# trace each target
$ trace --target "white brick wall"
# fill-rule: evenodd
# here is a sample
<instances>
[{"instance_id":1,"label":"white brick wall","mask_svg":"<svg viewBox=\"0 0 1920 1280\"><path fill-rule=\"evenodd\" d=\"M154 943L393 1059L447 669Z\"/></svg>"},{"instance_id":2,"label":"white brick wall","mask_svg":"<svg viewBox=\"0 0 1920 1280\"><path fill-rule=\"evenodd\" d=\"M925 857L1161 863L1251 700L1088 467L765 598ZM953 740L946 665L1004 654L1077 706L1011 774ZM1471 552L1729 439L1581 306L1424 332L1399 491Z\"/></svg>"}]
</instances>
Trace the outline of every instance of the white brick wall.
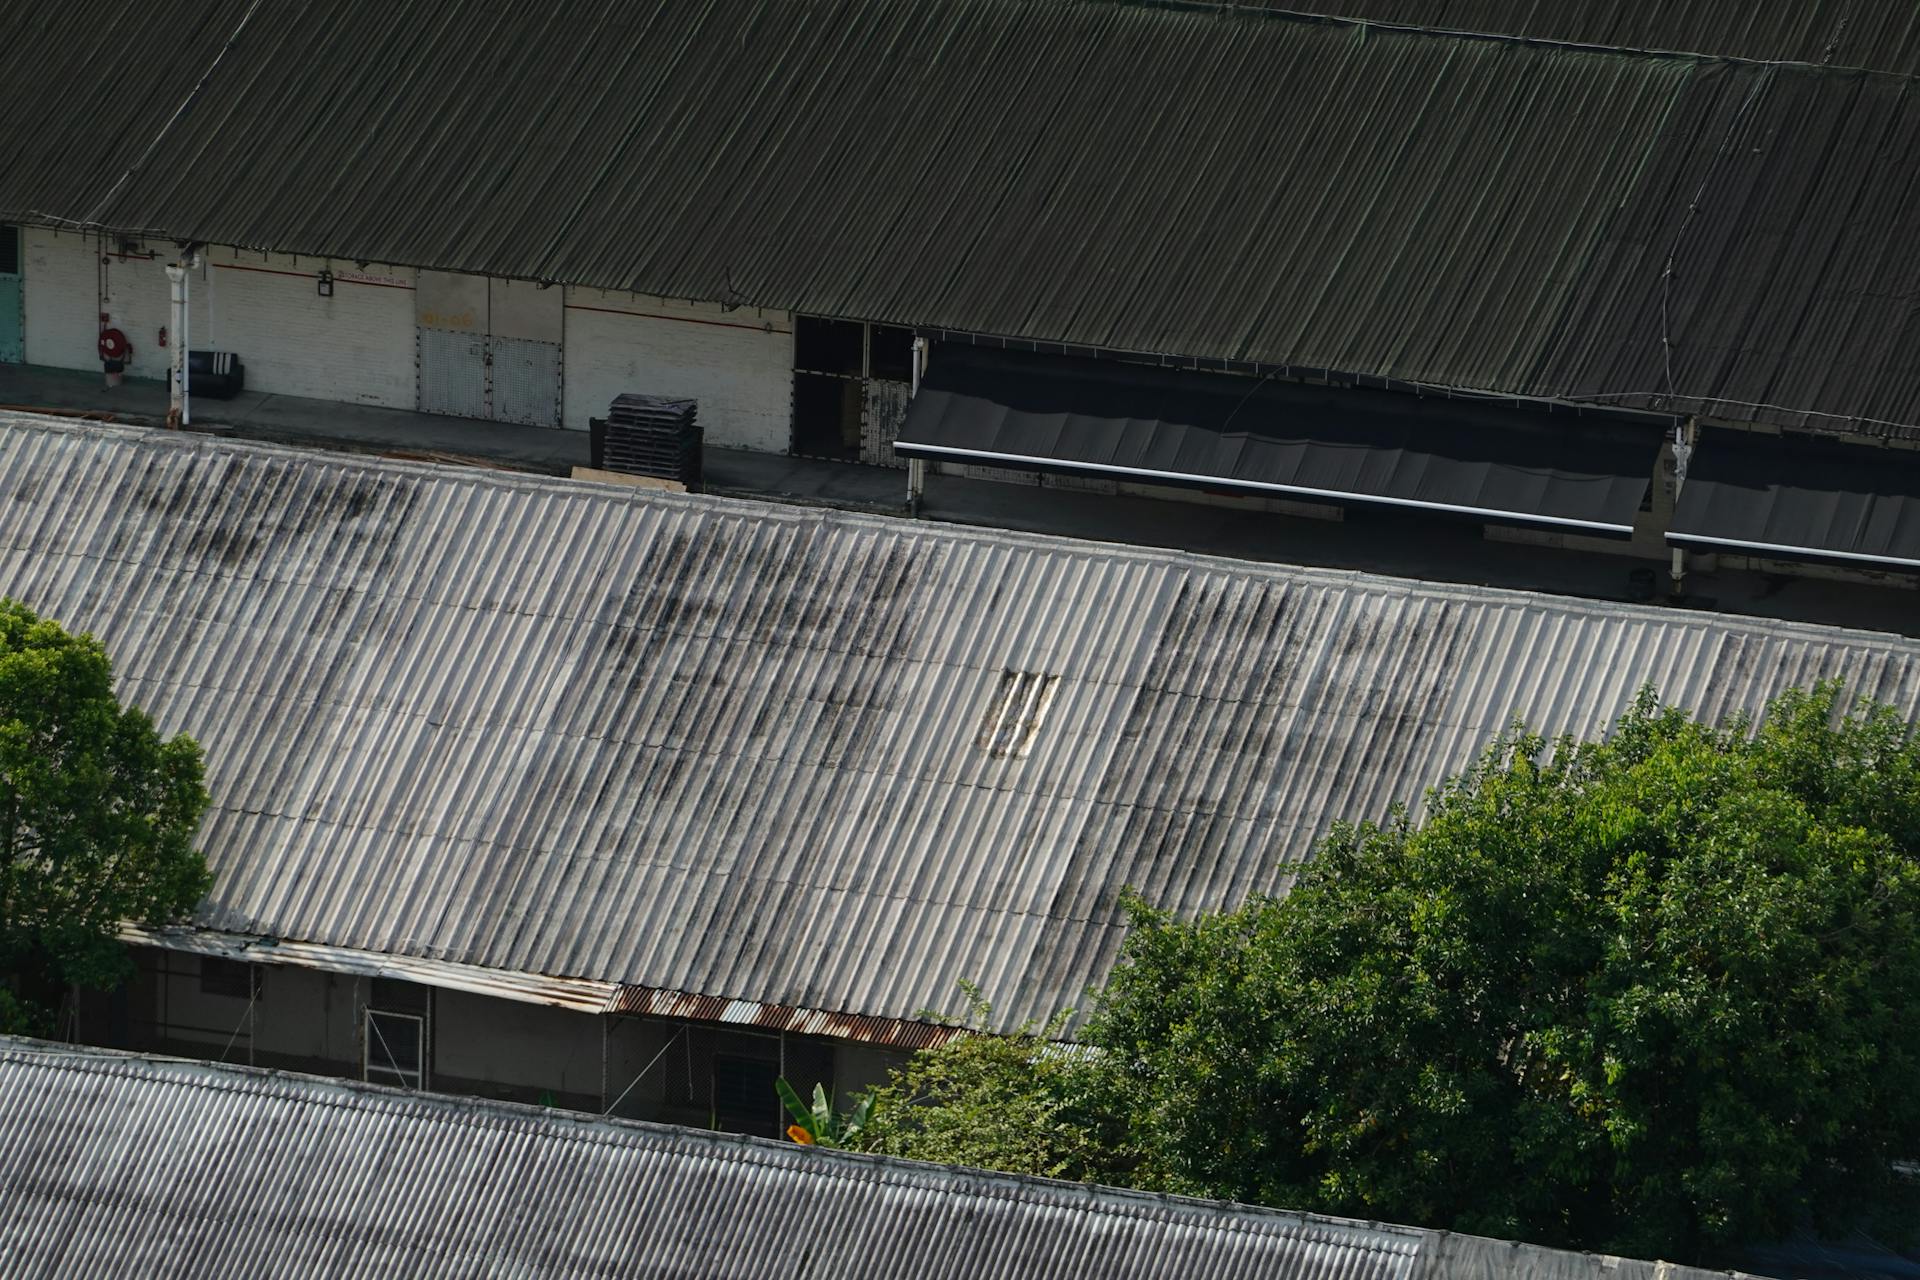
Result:
<instances>
[{"instance_id":1,"label":"white brick wall","mask_svg":"<svg viewBox=\"0 0 1920 1280\"><path fill-rule=\"evenodd\" d=\"M790 439L792 359L792 323L787 314L743 308L725 312L717 305L671 302L626 294L569 288L566 299L564 423L569 428L586 429L588 417L603 417L612 399L623 391L696 398L707 443L715 445L785 453Z\"/></svg>"},{"instance_id":2,"label":"white brick wall","mask_svg":"<svg viewBox=\"0 0 1920 1280\"><path fill-rule=\"evenodd\" d=\"M169 353L158 344L158 330L168 324L168 287L161 258L148 256L143 246L136 256L108 255L105 296L100 295L99 241L93 237L25 228L25 354L27 363L74 369L101 370L97 349L100 311L109 315L108 325L125 333L132 347L133 360L127 372L137 377L164 377ZM205 319L204 309L196 309L195 322Z\"/></svg>"},{"instance_id":3,"label":"white brick wall","mask_svg":"<svg viewBox=\"0 0 1920 1280\"><path fill-rule=\"evenodd\" d=\"M416 405L414 271L214 248L192 277L191 345L236 352L244 362L250 391L404 408ZM565 316L565 426L584 430L589 416L603 416L613 396L628 390L695 398L709 443L784 453L791 437L792 318L783 313L660 300L623 293L568 289ZM169 360L157 334L169 321L165 260L171 245L141 246L142 257L108 252L106 297L97 297L100 242L94 237L29 228L25 233L25 338L28 363L98 371L96 313L104 310L133 345L132 377L165 378ZM332 298L319 297L315 279L324 265L336 276Z\"/></svg>"},{"instance_id":4,"label":"white brick wall","mask_svg":"<svg viewBox=\"0 0 1920 1280\"><path fill-rule=\"evenodd\" d=\"M217 249L210 250L191 280L191 343L195 348L237 351L246 366L247 388L270 393L408 408L415 403L412 271L355 265ZM131 376L164 378L170 353L158 343L158 331L169 323L168 286L162 265L172 246L151 245L152 258L107 253L105 298L98 299L98 240L82 236L29 228L26 233L26 360L33 364L98 371L96 313L103 310L134 346ZM315 281L323 264L336 274L333 297L320 298Z\"/></svg>"},{"instance_id":5,"label":"white brick wall","mask_svg":"<svg viewBox=\"0 0 1920 1280\"><path fill-rule=\"evenodd\" d=\"M195 297L211 288L214 327L210 334L196 315L193 345L237 352L246 365L247 388L271 393L403 408L416 405L413 270L374 265L359 269L352 263L212 249L209 281L194 280ZM335 275L332 297L319 297L316 278L323 265Z\"/></svg>"}]
</instances>

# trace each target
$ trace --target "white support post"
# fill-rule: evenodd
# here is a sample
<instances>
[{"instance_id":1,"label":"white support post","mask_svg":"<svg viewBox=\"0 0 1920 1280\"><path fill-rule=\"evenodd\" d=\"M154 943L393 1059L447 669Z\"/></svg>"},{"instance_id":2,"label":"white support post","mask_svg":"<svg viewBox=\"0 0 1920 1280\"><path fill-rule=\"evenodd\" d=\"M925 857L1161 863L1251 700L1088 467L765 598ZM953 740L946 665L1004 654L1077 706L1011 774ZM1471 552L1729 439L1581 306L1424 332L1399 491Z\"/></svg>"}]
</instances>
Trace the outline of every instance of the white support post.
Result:
<instances>
[{"instance_id":1,"label":"white support post","mask_svg":"<svg viewBox=\"0 0 1920 1280\"><path fill-rule=\"evenodd\" d=\"M188 254L182 264L181 310L179 336L179 364L181 372L181 426L188 426L191 422L190 373L190 315L191 271L198 266L199 259L197 254Z\"/></svg>"},{"instance_id":2,"label":"white support post","mask_svg":"<svg viewBox=\"0 0 1920 1280\"><path fill-rule=\"evenodd\" d=\"M1680 489L1684 485L1697 431L1692 418L1676 425L1673 447L1675 463L1674 488L1674 499L1677 505Z\"/></svg>"},{"instance_id":3,"label":"white support post","mask_svg":"<svg viewBox=\"0 0 1920 1280\"><path fill-rule=\"evenodd\" d=\"M917 458L908 460L908 514L918 513L924 491L926 470L926 460ZM916 336L911 343L911 376L910 399L917 396L924 371L928 352L928 344L926 338Z\"/></svg>"},{"instance_id":4,"label":"white support post","mask_svg":"<svg viewBox=\"0 0 1920 1280\"><path fill-rule=\"evenodd\" d=\"M1689 418L1676 424L1673 446L1674 462L1674 478L1671 509L1677 511L1681 490L1685 482L1692 452L1698 435L1697 419ZM1686 552L1682 547L1672 545L1670 575L1671 583L1670 600L1676 604L1684 599L1687 569Z\"/></svg>"},{"instance_id":5,"label":"white support post","mask_svg":"<svg viewBox=\"0 0 1920 1280\"><path fill-rule=\"evenodd\" d=\"M177 428L190 423L187 378L188 320L187 289L187 268L183 262L168 264L165 268L170 287L170 337L173 344L170 365L170 403L167 426Z\"/></svg>"}]
</instances>

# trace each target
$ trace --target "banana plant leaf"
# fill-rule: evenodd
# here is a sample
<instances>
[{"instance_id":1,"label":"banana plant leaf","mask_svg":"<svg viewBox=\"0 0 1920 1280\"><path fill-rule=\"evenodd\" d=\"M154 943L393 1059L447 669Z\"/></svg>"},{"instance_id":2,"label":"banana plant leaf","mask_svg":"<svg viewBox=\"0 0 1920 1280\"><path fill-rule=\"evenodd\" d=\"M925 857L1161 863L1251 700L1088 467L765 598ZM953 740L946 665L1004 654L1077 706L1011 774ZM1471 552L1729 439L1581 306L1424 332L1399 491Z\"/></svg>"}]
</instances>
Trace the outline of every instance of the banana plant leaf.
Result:
<instances>
[{"instance_id":1,"label":"banana plant leaf","mask_svg":"<svg viewBox=\"0 0 1920 1280\"><path fill-rule=\"evenodd\" d=\"M817 1140L820 1136L813 1112L784 1078L776 1080L776 1090L783 1104L800 1126L805 1129Z\"/></svg>"}]
</instances>

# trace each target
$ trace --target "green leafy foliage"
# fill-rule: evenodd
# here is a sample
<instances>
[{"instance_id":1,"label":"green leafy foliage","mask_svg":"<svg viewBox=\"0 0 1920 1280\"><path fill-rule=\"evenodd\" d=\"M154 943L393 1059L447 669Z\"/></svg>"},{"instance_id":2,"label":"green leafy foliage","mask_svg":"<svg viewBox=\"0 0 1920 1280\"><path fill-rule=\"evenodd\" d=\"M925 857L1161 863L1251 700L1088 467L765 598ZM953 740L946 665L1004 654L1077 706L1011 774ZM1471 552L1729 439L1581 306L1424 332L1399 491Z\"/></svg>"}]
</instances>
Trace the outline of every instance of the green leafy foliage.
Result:
<instances>
[{"instance_id":1,"label":"green leafy foliage","mask_svg":"<svg viewBox=\"0 0 1920 1280\"><path fill-rule=\"evenodd\" d=\"M798 1143L833 1148L853 1147L858 1144L873 1112L875 1099L872 1093L856 1096L854 1108L844 1113L836 1113L824 1085L816 1083L811 1104L804 1102L786 1079L776 1080L776 1090L782 1102L796 1122L786 1132Z\"/></svg>"},{"instance_id":2,"label":"green leafy foliage","mask_svg":"<svg viewBox=\"0 0 1920 1280\"><path fill-rule=\"evenodd\" d=\"M204 860L190 842L207 804L198 746L184 735L164 740L139 710L122 707L112 691L110 660L92 637L70 634L15 603L0 598L0 1028L46 1034L63 988L70 984L107 986L123 978L127 961L115 935L121 921L164 921L190 910L211 883Z\"/></svg>"},{"instance_id":3,"label":"green leafy foliage","mask_svg":"<svg viewBox=\"0 0 1920 1280\"><path fill-rule=\"evenodd\" d=\"M1920 1188L1897 1165L1920 1154L1920 746L1893 710L1865 706L1843 717L1835 685L1776 699L1760 726L1705 726L1643 694L1605 743L1546 742L1518 727L1496 740L1471 770L1432 793L1424 821L1336 827L1286 897L1187 922L1135 902L1124 956L1083 1037L1092 1050L1070 1090L1048 1076L1030 1042L907 1070L929 1103L905 1126L881 1108L902 1152L1042 1172L1119 1174L1141 1186L1642 1255L1705 1260L1808 1223L1825 1230L1861 1226L1895 1235L1920 1221ZM1034 1136L968 1144L946 1138L983 1110ZM1054 1156L1063 1098L1093 1104L1073 1115L1071 1160Z\"/></svg>"},{"instance_id":4,"label":"green leafy foliage","mask_svg":"<svg viewBox=\"0 0 1920 1280\"><path fill-rule=\"evenodd\" d=\"M1123 1131L1107 1118L1111 1111L1097 1095L1103 1077L1084 1057L1056 1043L1072 1015L1066 1011L1044 1025L1030 1025L1009 1036L984 1034L991 1008L976 987L963 982L971 1008L963 1034L918 1053L871 1097L875 1107L860 1149L926 1160L1036 1175L1114 1182L1123 1178L1127 1156Z\"/></svg>"}]
</instances>

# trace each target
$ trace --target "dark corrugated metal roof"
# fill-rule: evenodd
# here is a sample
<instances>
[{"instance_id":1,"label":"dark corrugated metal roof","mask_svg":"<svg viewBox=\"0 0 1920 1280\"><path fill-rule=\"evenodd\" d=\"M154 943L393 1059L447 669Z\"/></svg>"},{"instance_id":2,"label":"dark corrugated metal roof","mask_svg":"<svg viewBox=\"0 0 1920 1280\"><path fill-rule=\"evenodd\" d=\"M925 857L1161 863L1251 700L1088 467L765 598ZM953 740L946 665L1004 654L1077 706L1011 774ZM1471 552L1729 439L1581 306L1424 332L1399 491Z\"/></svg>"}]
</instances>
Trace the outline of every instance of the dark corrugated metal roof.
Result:
<instances>
[{"instance_id":1,"label":"dark corrugated metal roof","mask_svg":"<svg viewBox=\"0 0 1920 1280\"><path fill-rule=\"evenodd\" d=\"M1649 421L1636 432L1614 422L1568 423L1542 411L1374 391L1337 390L1242 376L943 344L937 348L894 447L903 456L954 460L1339 502L1370 502L1618 535L1631 534L1661 447L1662 428Z\"/></svg>"},{"instance_id":2,"label":"dark corrugated metal roof","mask_svg":"<svg viewBox=\"0 0 1920 1280\"><path fill-rule=\"evenodd\" d=\"M1827 558L1920 569L1920 452L1781 437L1759 437L1710 432L1695 452L1668 532L1671 541L1685 545L1767 556Z\"/></svg>"},{"instance_id":3,"label":"dark corrugated metal roof","mask_svg":"<svg viewBox=\"0 0 1920 1280\"><path fill-rule=\"evenodd\" d=\"M308 1076L0 1039L0 1248L9 1277L281 1276L771 1278L862 1280L965 1275L970 1280L1589 1280L1726 1280L1727 1274L1428 1230L877 1157L506 1103L423 1094Z\"/></svg>"},{"instance_id":4,"label":"dark corrugated metal roof","mask_svg":"<svg viewBox=\"0 0 1920 1280\"><path fill-rule=\"evenodd\" d=\"M17 5L0 22L0 212L22 219L91 221L225 243L720 300L1120 350L1272 363L1441 386L1912 434L1920 430L1920 210L1920 108L1907 78L1426 34L1260 12L1078 0L568 0L536 7L465 0L327 4L78 0L55 13Z\"/></svg>"},{"instance_id":5,"label":"dark corrugated metal roof","mask_svg":"<svg viewBox=\"0 0 1920 1280\"><path fill-rule=\"evenodd\" d=\"M1638 50L1666 50L1767 61L1790 61L1914 74L1920 71L1920 6L1909 0L1253 0L1265 7L1439 30L1498 34Z\"/></svg>"}]
</instances>

